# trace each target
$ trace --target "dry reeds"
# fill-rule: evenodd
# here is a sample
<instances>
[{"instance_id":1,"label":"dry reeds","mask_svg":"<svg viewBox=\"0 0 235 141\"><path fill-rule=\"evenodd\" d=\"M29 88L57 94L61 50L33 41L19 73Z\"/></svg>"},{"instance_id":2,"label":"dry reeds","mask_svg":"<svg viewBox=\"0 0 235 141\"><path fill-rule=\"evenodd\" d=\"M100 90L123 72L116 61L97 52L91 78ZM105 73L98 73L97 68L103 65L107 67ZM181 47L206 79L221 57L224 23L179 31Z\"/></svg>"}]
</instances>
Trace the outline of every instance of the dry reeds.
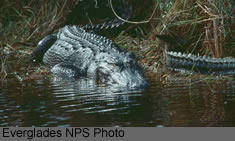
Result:
<instances>
[{"instance_id":1,"label":"dry reeds","mask_svg":"<svg viewBox=\"0 0 235 141\"><path fill-rule=\"evenodd\" d=\"M232 0L219 1L209 0L199 0L187 1L175 0L174 3L166 15L167 20L163 23L169 31L173 32L177 35L181 36L183 39L188 40L195 38L194 42L185 50L189 50L192 53L211 56L216 57L221 57L233 55L229 50L234 47L234 41L229 39L234 36L234 16L233 16L235 8L233 4ZM229 45L225 44L230 41ZM201 45L197 45L197 43L201 43Z\"/></svg>"},{"instance_id":2,"label":"dry reeds","mask_svg":"<svg viewBox=\"0 0 235 141\"><path fill-rule=\"evenodd\" d=\"M26 59L23 58L27 57L36 45L39 40L43 37L57 29L62 26L65 21L65 16L69 11L73 5L75 1L61 0L42 0L38 1L34 0L10 1L5 0L0 2L0 53L1 59L0 77L5 78L7 74L12 71L17 71L9 68L10 64L15 64L19 67L22 65L27 65L23 63Z\"/></svg>"},{"instance_id":3,"label":"dry reeds","mask_svg":"<svg viewBox=\"0 0 235 141\"><path fill-rule=\"evenodd\" d=\"M155 34L165 34L172 33L177 36L180 37L186 41L190 41L188 45L184 50L184 52L203 55L206 55L214 57L218 57L235 56L235 14L235 5L233 0L216 1L214 0L192 0L188 1L176 0L166 0L162 1L158 0L155 0L159 8L160 9L156 11L161 13L156 15L151 22L153 27L151 32L147 35L146 35L144 40L140 41L138 37L133 39L134 44L130 45L130 38L127 43L131 46L133 46L128 48L137 48L142 54L143 58L145 58L144 65L152 70L160 71L157 68L163 68L162 61L164 47L161 42L155 38ZM124 37L118 37L122 39L118 41L126 41L121 38L126 38ZM121 44L124 45L125 43Z\"/></svg>"}]
</instances>

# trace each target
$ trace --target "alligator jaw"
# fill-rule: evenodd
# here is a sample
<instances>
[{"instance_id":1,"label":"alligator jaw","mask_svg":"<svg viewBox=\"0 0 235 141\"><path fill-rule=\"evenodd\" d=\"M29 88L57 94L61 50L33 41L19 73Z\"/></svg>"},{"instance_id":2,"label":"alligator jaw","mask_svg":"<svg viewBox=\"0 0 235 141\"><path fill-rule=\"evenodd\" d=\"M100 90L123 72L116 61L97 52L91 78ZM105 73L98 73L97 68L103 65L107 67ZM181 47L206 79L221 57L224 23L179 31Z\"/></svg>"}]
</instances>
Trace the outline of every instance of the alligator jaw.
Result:
<instances>
[{"instance_id":1,"label":"alligator jaw","mask_svg":"<svg viewBox=\"0 0 235 141\"><path fill-rule=\"evenodd\" d=\"M119 86L124 87L128 87L126 88L131 89L141 88L143 89L147 87L148 85L148 84L143 74L137 70L133 70L128 68L129 69L124 70L120 73L115 73L111 74L110 78L111 77L113 81L113 82L118 84Z\"/></svg>"},{"instance_id":2,"label":"alligator jaw","mask_svg":"<svg viewBox=\"0 0 235 141\"><path fill-rule=\"evenodd\" d=\"M98 67L98 78L102 81L109 85L115 85L115 86L124 88L125 87L128 89L145 89L148 85L147 81L145 78L144 74L141 69L135 61L131 63L129 62L125 62L124 60L124 63L120 61L121 62L120 64L116 63L111 63L112 59L110 57L110 62L103 61L99 64L97 65ZM124 56L121 58L125 58Z\"/></svg>"}]
</instances>

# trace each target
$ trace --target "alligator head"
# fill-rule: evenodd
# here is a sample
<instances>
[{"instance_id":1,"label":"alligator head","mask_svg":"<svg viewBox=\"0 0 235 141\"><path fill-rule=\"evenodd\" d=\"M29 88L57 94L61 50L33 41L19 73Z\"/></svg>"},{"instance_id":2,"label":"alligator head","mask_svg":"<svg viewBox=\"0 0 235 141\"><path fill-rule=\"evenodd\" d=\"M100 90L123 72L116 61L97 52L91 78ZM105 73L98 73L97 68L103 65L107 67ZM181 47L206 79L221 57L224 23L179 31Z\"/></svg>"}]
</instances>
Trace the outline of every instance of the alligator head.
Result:
<instances>
[{"instance_id":1,"label":"alligator head","mask_svg":"<svg viewBox=\"0 0 235 141\"><path fill-rule=\"evenodd\" d=\"M125 52L114 52L111 54L105 53L101 53L95 57L99 60L97 64L97 73L99 80L108 84L117 84L117 86L121 86L121 87L125 86L129 88L143 88L147 86L147 82L144 76L143 72L137 63L134 57L131 53L127 52L123 51Z\"/></svg>"}]
</instances>

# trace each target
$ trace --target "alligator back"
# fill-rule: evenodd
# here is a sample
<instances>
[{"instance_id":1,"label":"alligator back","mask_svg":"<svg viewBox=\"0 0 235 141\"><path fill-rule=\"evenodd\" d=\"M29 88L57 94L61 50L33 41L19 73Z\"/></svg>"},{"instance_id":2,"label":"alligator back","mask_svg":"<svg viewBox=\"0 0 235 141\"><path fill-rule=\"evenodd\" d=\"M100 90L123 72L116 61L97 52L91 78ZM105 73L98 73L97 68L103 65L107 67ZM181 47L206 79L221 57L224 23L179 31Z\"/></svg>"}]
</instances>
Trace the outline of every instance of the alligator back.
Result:
<instances>
[{"instance_id":1,"label":"alligator back","mask_svg":"<svg viewBox=\"0 0 235 141\"><path fill-rule=\"evenodd\" d=\"M105 35L109 34L111 32L111 28L113 32L115 28L117 30L120 32L120 29L117 29L117 28L125 23L126 22L115 17L115 19L107 21L101 24L97 24L77 25L77 28L80 28L85 31L82 32L89 32L104 36ZM32 60L36 62L42 62L44 54L45 54L50 47L54 44L57 39L57 33L55 34L49 35L43 38L38 44L36 48L33 52L30 57L30 60ZM128 5L128 1L126 0L118 0L114 1L116 2L120 5L114 5L120 12L123 19L127 20L130 18L131 14L131 10L132 8ZM56 43L58 46L63 45L67 44L65 43L58 43L63 41L61 41L61 40ZM62 59L64 54L59 54L57 55L61 57L57 57ZM59 61L63 61L59 59L58 60L54 60L55 62ZM71 53L75 50L71 50L66 53L72 52ZM104 1L102 0L102 1L98 1L99 3L101 2L102 3ZM76 14L76 10L74 10L75 12ZM91 1L92 0L88 1L91 2ZM75 45L78 46L80 45Z\"/></svg>"},{"instance_id":2,"label":"alligator back","mask_svg":"<svg viewBox=\"0 0 235 141\"><path fill-rule=\"evenodd\" d=\"M110 40L102 36L97 35L93 33L87 32L82 28L75 26L64 26L66 27L60 29L57 35L57 40L45 54L43 58L43 63L49 66L53 66L59 63L64 62L68 62L68 59L71 60L77 61L86 59L87 56L83 56L84 59L75 59L69 58L73 55L79 56L78 53L83 52L84 52L85 55L85 49L89 49L94 55L92 56L94 56L99 53L104 52L111 54L119 53L118 49L117 49L115 44Z\"/></svg>"}]
</instances>

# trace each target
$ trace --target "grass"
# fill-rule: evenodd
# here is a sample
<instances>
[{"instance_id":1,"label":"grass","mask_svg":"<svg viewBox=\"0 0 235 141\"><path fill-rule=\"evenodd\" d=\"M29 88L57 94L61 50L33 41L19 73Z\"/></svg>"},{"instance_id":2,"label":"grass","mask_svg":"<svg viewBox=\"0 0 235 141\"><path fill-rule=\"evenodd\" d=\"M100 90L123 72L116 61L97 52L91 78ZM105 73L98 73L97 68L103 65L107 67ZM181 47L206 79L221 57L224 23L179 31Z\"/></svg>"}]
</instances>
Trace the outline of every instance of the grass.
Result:
<instances>
[{"instance_id":1,"label":"grass","mask_svg":"<svg viewBox=\"0 0 235 141\"><path fill-rule=\"evenodd\" d=\"M116 39L118 43L128 46L128 48L135 49L140 52L144 60L146 68L152 71L164 72L164 63L163 53L164 47L163 43L156 39L155 35L160 34L168 34L169 32L180 37L185 40L191 42L187 47L182 50L187 53L205 55L215 57L220 57L235 56L235 16L234 18L235 10L234 0L215 1L205 0L193 0L189 1L175 0L166 0L162 1L158 0L155 0L155 4L157 4L159 9L157 10L160 14L157 13L151 21L151 30L140 39L139 37L125 40L123 39L127 38L125 34L121 35ZM138 28L138 24L137 26L134 28Z\"/></svg>"},{"instance_id":2,"label":"grass","mask_svg":"<svg viewBox=\"0 0 235 141\"><path fill-rule=\"evenodd\" d=\"M235 4L234 0L213 1L209 0L192 0L188 1L178 0L151 0L147 1L137 0L128 0L133 7L133 12L132 21L144 21L150 17L154 12L154 16L148 23L142 24L132 24L115 39L115 42L121 46L135 53L140 62L145 69L162 74L164 76L166 70L163 49L164 51L164 43L155 38L157 34L167 34L171 32L187 41L191 41L191 44L184 49L185 52L189 53L218 57L235 56ZM0 57L1 63L0 76L2 79L6 78L11 73L16 72L24 75L29 73L33 73L35 69L32 70L25 61L35 47L38 41L45 36L57 30L64 25L66 21L66 17L77 0L44 0L40 1L28 0L24 0L20 1L0 1Z\"/></svg>"},{"instance_id":3,"label":"grass","mask_svg":"<svg viewBox=\"0 0 235 141\"><path fill-rule=\"evenodd\" d=\"M24 70L20 71L22 66L25 66L27 58L35 47L38 41L42 38L48 34L53 32L63 25L65 21L65 16L71 8L73 1L61 0L52 1L48 0L37 1L31 0L24 0L20 1L1 1L0 4L0 40L0 47L1 63L0 76L2 79L7 77L10 73L21 73L22 75L26 74L28 70Z\"/></svg>"}]
</instances>

